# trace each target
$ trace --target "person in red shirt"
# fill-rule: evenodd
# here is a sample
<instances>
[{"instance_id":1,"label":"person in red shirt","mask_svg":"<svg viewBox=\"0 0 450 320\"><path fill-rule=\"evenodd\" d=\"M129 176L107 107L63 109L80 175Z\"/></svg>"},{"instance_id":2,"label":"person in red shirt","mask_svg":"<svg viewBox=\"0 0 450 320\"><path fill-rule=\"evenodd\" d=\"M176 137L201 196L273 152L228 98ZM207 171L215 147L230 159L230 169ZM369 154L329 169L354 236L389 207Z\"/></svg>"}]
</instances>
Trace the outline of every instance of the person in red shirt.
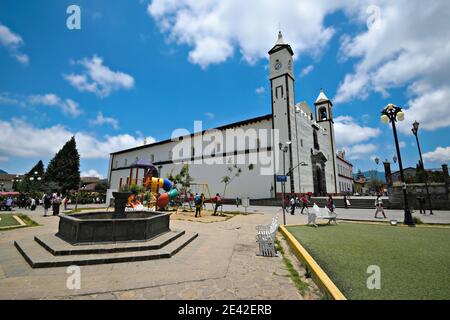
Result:
<instances>
[{"instance_id":1,"label":"person in red shirt","mask_svg":"<svg viewBox=\"0 0 450 320\"><path fill-rule=\"evenodd\" d=\"M217 210L219 206L222 206L222 200L218 192L215 197L214 196L213 201L215 204L213 216L216 216L217 214Z\"/></svg>"},{"instance_id":2,"label":"person in red shirt","mask_svg":"<svg viewBox=\"0 0 450 320\"><path fill-rule=\"evenodd\" d=\"M302 215L305 208L306 208L308 213L308 207L309 201L305 194L303 194L301 198L302 206L301 213Z\"/></svg>"}]
</instances>

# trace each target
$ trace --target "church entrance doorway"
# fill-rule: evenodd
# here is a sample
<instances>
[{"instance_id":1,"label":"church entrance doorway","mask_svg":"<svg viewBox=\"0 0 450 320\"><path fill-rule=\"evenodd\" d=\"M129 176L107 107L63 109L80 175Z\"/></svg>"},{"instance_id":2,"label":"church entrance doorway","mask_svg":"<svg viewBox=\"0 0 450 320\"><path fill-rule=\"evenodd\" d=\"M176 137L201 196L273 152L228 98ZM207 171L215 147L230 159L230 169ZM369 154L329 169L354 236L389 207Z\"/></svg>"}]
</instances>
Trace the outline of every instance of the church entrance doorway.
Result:
<instances>
[{"instance_id":1,"label":"church entrance doorway","mask_svg":"<svg viewBox=\"0 0 450 320\"><path fill-rule=\"evenodd\" d=\"M326 183L325 164L327 160L323 153L319 151L319 153L311 155L313 175L314 194L317 196L325 196L327 193Z\"/></svg>"}]
</instances>

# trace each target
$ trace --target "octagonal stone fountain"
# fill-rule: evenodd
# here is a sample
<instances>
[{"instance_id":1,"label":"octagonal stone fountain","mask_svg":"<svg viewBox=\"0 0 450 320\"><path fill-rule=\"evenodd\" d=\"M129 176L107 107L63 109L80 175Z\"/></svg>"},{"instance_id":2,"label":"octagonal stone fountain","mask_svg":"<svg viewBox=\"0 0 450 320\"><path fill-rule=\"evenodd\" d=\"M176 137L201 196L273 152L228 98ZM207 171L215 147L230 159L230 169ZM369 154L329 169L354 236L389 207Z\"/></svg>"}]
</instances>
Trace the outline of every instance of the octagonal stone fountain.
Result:
<instances>
[{"instance_id":1,"label":"octagonal stone fountain","mask_svg":"<svg viewBox=\"0 0 450 320\"><path fill-rule=\"evenodd\" d=\"M85 265L140 261L154 259L169 258L182 249L199 235L196 233L170 229L170 213L163 212L131 211L125 211L127 201L131 193L127 192L117 192L113 193L115 200L114 212L89 212L71 215L59 215L59 226L57 234L40 235L33 238L17 241L13 243L28 263L34 268L56 267L74 265Z\"/></svg>"},{"instance_id":2,"label":"octagonal stone fountain","mask_svg":"<svg viewBox=\"0 0 450 320\"><path fill-rule=\"evenodd\" d=\"M60 215L59 230L56 235L64 240L73 244L88 243L101 243L131 241L139 241L151 239L159 235L170 231L169 225L170 217L170 213L137 211L125 212L126 203L128 198L131 194L130 192L114 192L113 194L115 201L115 209L113 213L103 212L85 213L73 215Z\"/></svg>"}]
</instances>

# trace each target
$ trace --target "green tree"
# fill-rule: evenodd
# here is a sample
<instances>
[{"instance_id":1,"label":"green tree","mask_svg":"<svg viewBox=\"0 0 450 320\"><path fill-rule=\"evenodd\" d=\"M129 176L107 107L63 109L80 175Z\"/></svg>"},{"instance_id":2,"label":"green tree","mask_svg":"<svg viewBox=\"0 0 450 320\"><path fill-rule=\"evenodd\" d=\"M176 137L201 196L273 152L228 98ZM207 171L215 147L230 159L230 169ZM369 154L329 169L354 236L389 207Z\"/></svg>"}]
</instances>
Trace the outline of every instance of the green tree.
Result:
<instances>
[{"instance_id":1,"label":"green tree","mask_svg":"<svg viewBox=\"0 0 450 320\"><path fill-rule=\"evenodd\" d=\"M181 188L180 193L182 193L186 194L188 189L189 189L191 184L194 180L194 178L190 175L189 170L189 165L184 163L179 173L173 177L172 177L177 183L181 185Z\"/></svg>"},{"instance_id":2,"label":"green tree","mask_svg":"<svg viewBox=\"0 0 450 320\"><path fill-rule=\"evenodd\" d=\"M75 137L72 137L62 148L49 163L45 176L45 183L53 183L59 186L58 190L64 193L70 190L76 190L79 188L80 180L80 157L76 147Z\"/></svg>"},{"instance_id":3,"label":"green tree","mask_svg":"<svg viewBox=\"0 0 450 320\"><path fill-rule=\"evenodd\" d=\"M224 183L224 190L222 195L223 199L225 199L227 187L238 177L242 174L242 169L235 164L233 165L229 165L227 168L227 175L222 177L221 182ZM254 169L254 165L250 164L248 167L249 172L250 171ZM230 161L227 162L230 163Z\"/></svg>"},{"instance_id":4,"label":"green tree","mask_svg":"<svg viewBox=\"0 0 450 320\"><path fill-rule=\"evenodd\" d=\"M102 181L97 184L96 185L94 189L95 192L103 193L107 193L106 192L108 188L108 183L106 181Z\"/></svg>"}]
</instances>

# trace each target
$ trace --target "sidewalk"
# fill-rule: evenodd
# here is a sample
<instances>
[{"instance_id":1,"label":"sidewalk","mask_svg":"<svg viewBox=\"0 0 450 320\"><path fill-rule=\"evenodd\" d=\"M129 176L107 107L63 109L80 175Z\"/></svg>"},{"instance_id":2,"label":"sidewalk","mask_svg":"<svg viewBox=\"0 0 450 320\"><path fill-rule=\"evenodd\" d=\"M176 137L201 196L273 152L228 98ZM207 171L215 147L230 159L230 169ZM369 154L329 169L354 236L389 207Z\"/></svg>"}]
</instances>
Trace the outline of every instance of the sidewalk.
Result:
<instances>
[{"instance_id":1,"label":"sidewalk","mask_svg":"<svg viewBox=\"0 0 450 320\"><path fill-rule=\"evenodd\" d=\"M337 208L336 211L339 219L348 219L372 221L380 221L380 219L374 219L375 207L373 210L367 209L351 209ZM450 210L448 211L434 211L434 215L430 217L429 213L422 215L417 212L413 212L413 217L418 217L425 223L450 224ZM278 214L280 218L280 222L282 222L282 208L269 206L251 206L247 208L247 213L258 213L274 215ZM307 223L307 215L300 215L301 209L297 208L293 217L288 209L286 212L286 224L298 224ZM388 219L395 219L402 222L404 218L404 210L392 210L386 209L385 212ZM223 211L234 211L245 212L245 208L240 205L237 209L236 205L224 205Z\"/></svg>"}]
</instances>

